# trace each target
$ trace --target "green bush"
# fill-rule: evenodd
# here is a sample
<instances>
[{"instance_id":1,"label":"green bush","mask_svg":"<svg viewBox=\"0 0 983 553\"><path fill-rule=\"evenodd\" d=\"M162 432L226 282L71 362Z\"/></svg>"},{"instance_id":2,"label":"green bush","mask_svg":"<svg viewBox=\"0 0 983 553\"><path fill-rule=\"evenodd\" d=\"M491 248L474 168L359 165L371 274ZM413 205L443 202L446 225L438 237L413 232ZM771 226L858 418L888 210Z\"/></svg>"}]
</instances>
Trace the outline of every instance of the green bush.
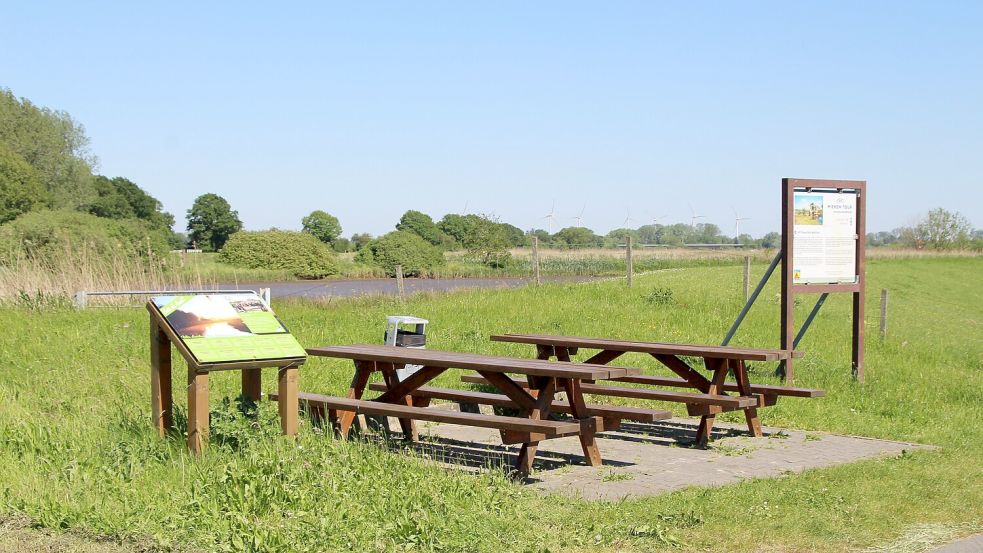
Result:
<instances>
[{"instance_id":1,"label":"green bush","mask_svg":"<svg viewBox=\"0 0 983 553\"><path fill-rule=\"evenodd\" d=\"M83 252L92 261L97 262L101 259L129 259L153 255L158 259L164 259L169 249L168 239L169 231L152 227L145 222L133 219L125 220L111 220L80 212L44 210L26 213L0 227L0 262L9 265L20 257L29 256L47 262L56 262L69 258L78 259Z\"/></svg>"},{"instance_id":2,"label":"green bush","mask_svg":"<svg viewBox=\"0 0 983 553\"><path fill-rule=\"evenodd\" d=\"M219 259L224 262L238 267L274 269L289 271L299 278L321 278L337 273L338 269L334 252L325 244L309 233L289 231L271 230L269 231L242 231L232 234L220 252Z\"/></svg>"},{"instance_id":3,"label":"green bush","mask_svg":"<svg viewBox=\"0 0 983 553\"><path fill-rule=\"evenodd\" d=\"M395 276L396 265L401 265L404 276L425 276L444 263L444 258L441 250L413 232L405 231L394 231L372 241L360 250L356 257L356 261L381 267L388 276Z\"/></svg>"}]
</instances>

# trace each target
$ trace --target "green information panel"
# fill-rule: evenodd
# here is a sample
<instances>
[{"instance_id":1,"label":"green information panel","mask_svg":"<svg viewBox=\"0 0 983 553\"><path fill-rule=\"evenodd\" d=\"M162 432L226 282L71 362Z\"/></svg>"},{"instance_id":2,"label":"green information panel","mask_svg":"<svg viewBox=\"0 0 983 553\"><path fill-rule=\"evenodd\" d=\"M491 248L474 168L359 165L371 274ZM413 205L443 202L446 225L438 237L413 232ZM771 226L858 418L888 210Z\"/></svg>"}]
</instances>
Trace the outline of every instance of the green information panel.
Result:
<instances>
[{"instance_id":1,"label":"green information panel","mask_svg":"<svg viewBox=\"0 0 983 553\"><path fill-rule=\"evenodd\" d=\"M180 338L199 363L214 363L306 357L305 350L283 325L268 306L254 293L237 294L214 294L157 296L152 300L171 328Z\"/></svg>"}]
</instances>

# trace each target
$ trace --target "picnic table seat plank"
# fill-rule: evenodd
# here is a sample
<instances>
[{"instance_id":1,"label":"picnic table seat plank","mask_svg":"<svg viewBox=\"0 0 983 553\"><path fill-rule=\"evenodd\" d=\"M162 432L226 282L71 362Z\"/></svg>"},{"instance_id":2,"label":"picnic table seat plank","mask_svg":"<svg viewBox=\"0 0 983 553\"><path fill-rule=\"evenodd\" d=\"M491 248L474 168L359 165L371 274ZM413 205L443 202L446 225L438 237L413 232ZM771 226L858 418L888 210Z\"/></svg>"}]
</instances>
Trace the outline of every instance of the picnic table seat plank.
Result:
<instances>
[{"instance_id":1,"label":"picnic table seat plank","mask_svg":"<svg viewBox=\"0 0 983 553\"><path fill-rule=\"evenodd\" d=\"M359 400L332 396L314 395L314 398L306 394L305 400L318 402L330 410L355 412L357 414L371 414L445 423L543 434L548 437L558 437L580 433L580 421L533 420L528 418L478 414L388 403L383 403L370 400Z\"/></svg>"},{"instance_id":2,"label":"picnic table seat plank","mask_svg":"<svg viewBox=\"0 0 983 553\"><path fill-rule=\"evenodd\" d=\"M450 368L497 372L515 372L536 376L559 378L571 378L593 380L614 378L642 373L638 368L618 367L602 365L526 359L443 351L393 347L384 345L352 345L307 348L307 352L311 355L390 363L398 365L417 364L441 368Z\"/></svg>"},{"instance_id":3,"label":"picnic table seat plank","mask_svg":"<svg viewBox=\"0 0 983 553\"><path fill-rule=\"evenodd\" d=\"M750 389L754 394L812 398L825 396L825 391L819 389L791 388L778 385L767 385L751 384ZM645 375L632 375L611 380L619 382L672 387L690 387L690 383L682 378ZM725 381L722 388L726 391L739 391L738 384L733 381Z\"/></svg>"},{"instance_id":4,"label":"picnic table seat plank","mask_svg":"<svg viewBox=\"0 0 983 553\"><path fill-rule=\"evenodd\" d=\"M465 402L502 407L516 408L517 404L506 395L484 392L431 387L421 387L412 393L417 397L459 402ZM586 406L591 415L606 418L615 418L640 422L654 422L671 418L671 411L631 407L588 404ZM571 413L569 401L556 400L552 403L551 410L567 414ZM383 383L374 383L369 386L373 391L385 391L388 387Z\"/></svg>"},{"instance_id":5,"label":"picnic table seat plank","mask_svg":"<svg viewBox=\"0 0 983 553\"><path fill-rule=\"evenodd\" d=\"M697 405L706 405L717 406L732 410L741 409L757 405L758 401L756 397L714 395L708 394L681 392L591 384L581 384L581 389L584 394L593 395L611 396L682 403ZM475 384L490 384L487 380L479 376L471 375L465 375L460 378L463 382ZM518 386L525 386L524 382L520 379L512 379Z\"/></svg>"},{"instance_id":6,"label":"picnic table seat plank","mask_svg":"<svg viewBox=\"0 0 983 553\"><path fill-rule=\"evenodd\" d=\"M711 346L705 345L665 343L581 337L528 334L503 334L491 336L491 341L545 345L566 348L591 348L611 351L634 352L672 355L693 356L707 358L738 358L748 361L777 361L787 358L787 353L779 350L725 346ZM797 358L802 356L802 352L793 352L792 356Z\"/></svg>"}]
</instances>

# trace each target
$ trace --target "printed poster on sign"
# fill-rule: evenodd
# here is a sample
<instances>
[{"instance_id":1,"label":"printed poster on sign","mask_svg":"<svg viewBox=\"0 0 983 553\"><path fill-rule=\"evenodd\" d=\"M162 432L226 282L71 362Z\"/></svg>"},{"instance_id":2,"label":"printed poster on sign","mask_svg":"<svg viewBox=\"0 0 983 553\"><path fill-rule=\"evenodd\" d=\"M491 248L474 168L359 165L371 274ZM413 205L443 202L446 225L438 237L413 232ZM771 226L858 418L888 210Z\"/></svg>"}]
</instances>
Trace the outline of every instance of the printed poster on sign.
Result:
<instances>
[{"instance_id":1,"label":"printed poster on sign","mask_svg":"<svg viewBox=\"0 0 983 553\"><path fill-rule=\"evenodd\" d=\"M255 293L233 294L172 295L154 297L153 301L169 325L200 363L230 362L305 357L306 352L265 303Z\"/></svg>"},{"instance_id":2,"label":"printed poster on sign","mask_svg":"<svg viewBox=\"0 0 983 553\"><path fill-rule=\"evenodd\" d=\"M793 196L793 282L810 284L849 283L857 282L856 266L857 230L857 197L855 193L803 192L796 191Z\"/></svg>"}]
</instances>

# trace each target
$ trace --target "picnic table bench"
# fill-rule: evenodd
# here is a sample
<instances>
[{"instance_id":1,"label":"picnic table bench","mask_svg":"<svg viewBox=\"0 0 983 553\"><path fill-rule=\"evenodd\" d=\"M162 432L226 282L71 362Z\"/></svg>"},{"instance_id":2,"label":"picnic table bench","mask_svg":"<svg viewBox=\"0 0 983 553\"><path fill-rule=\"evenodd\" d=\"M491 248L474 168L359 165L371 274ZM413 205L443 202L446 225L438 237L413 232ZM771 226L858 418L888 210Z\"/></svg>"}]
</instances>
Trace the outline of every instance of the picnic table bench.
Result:
<instances>
[{"instance_id":1,"label":"picnic table bench","mask_svg":"<svg viewBox=\"0 0 983 553\"><path fill-rule=\"evenodd\" d=\"M820 397L826 395L822 390L751 384L748 375L746 361L777 361L790 358L789 352L780 350L688 344L678 344L592 338L527 334L504 334L491 336L492 341L531 344L537 346L537 359L569 361L580 349L600 350L583 362L593 365L606 365L628 352L649 354L675 373L679 378L633 374L602 379L618 382L694 389L696 393L597 384L593 382L581 384L583 394L624 397L685 403L689 415L700 415L701 419L697 433L697 444L707 444L716 414L743 409L750 434L759 438L762 434L757 408L775 405L780 396L801 397ZM705 368L713 373L708 379L688 363L684 357L702 357ZM472 383L484 383L484 379L466 375L462 380ZM725 381L730 372L734 375L735 381ZM802 357L801 352L792 352L791 357ZM725 392L738 392L730 396Z\"/></svg>"},{"instance_id":2,"label":"picnic table bench","mask_svg":"<svg viewBox=\"0 0 983 553\"><path fill-rule=\"evenodd\" d=\"M670 412L639 409L588 405L583 399L582 382L640 375L640 369L534 359L526 359L376 345L310 347L306 352L312 356L351 359L355 365L355 372L346 398L299 392L298 399L306 403L314 419L327 418L342 437L347 437L357 414L372 414L397 418L406 439L417 439L414 421L419 420L499 429L506 444L522 444L515 467L519 475L527 475L531 469L540 440L578 435L588 464L594 467L602 462L594 434L616 426L623 419L659 420L671 416ZM474 370L486 382L498 390L496 394L428 387L427 383L449 369ZM452 411L428 407L431 399L474 402L516 408L520 416L504 416ZM420 369L400 381L396 371L406 365L421 365ZM383 392L372 400L362 399L366 388ZM550 420L551 412L568 413L571 418L564 420ZM370 386L369 381L374 372L380 372L384 382ZM566 392L566 401L556 401L555 394L559 389ZM525 376L520 386L508 373Z\"/></svg>"}]
</instances>

